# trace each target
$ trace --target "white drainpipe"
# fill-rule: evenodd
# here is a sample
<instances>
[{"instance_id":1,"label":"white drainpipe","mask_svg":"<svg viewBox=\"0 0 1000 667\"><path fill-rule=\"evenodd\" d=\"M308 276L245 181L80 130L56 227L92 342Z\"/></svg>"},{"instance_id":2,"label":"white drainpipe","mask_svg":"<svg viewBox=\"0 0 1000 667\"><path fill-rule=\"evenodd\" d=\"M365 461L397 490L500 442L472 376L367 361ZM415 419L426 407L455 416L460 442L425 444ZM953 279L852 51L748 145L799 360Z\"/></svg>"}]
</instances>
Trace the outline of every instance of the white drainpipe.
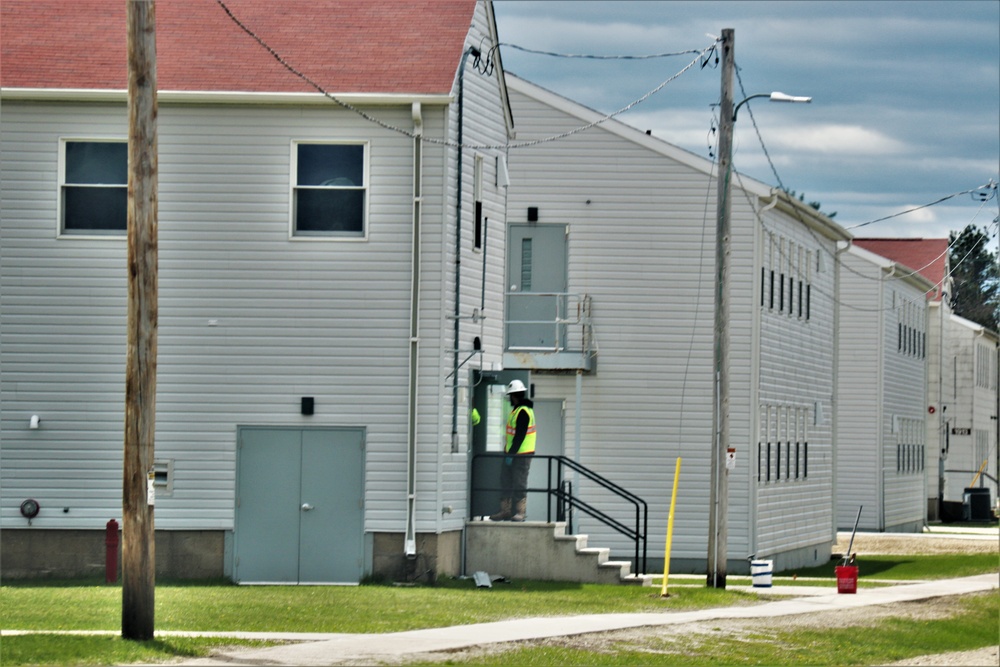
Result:
<instances>
[{"instance_id":1,"label":"white drainpipe","mask_svg":"<svg viewBox=\"0 0 1000 667\"><path fill-rule=\"evenodd\" d=\"M419 341L419 301L421 270L420 265L420 252L422 208L422 111L420 102L411 104L414 129L412 226L410 317L409 334L408 400L407 419L407 512L404 551L407 558L416 557L415 523L417 431L416 427L417 409L417 372Z\"/></svg>"}]
</instances>

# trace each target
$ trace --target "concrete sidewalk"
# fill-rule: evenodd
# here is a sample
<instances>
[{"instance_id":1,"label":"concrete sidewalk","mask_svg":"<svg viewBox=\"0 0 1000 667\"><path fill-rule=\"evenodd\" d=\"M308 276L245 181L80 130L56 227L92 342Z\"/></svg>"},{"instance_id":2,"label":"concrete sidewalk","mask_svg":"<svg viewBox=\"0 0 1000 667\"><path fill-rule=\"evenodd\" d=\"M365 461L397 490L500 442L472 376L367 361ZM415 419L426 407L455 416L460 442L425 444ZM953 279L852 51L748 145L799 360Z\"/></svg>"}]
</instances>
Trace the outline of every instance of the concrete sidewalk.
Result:
<instances>
[{"instance_id":1,"label":"concrete sidewalk","mask_svg":"<svg viewBox=\"0 0 1000 667\"><path fill-rule=\"evenodd\" d=\"M520 619L471 625L381 634L304 635L268 633L157 633L161 635L207 635L289 640L297 643L263 649L233 649L215 658L199 659L177 664L196 666L284 665L311 666L349 665L364 661L391 660L414 654L454 650L497 643L522 641L652 626L673 625L721 619L770 618L896 603L993 590L1000 588L1000 575L995 574L875 588L860 588L857 594L840 594L828 588L802 590L798 597L747 607L731 607L679 612L612 614Z\"/></svg>"}]
</instances>

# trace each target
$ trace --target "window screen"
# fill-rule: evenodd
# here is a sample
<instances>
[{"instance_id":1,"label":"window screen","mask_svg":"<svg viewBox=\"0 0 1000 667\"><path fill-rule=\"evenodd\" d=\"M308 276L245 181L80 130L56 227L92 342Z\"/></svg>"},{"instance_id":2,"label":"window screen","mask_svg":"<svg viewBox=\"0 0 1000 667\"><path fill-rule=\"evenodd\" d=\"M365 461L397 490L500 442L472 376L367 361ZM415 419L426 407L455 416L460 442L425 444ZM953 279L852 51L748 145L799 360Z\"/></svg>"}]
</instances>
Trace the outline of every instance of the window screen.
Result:
<instances>
[{"instance_id":1,"label":"window screen","mask_svg":"<svg viewBox=\"0 0 1000 667\"><path fill-rule=\"evenodd\" d=\"M67 141L63 144L64 152L64 168L60 193L61 231L66 234L125 234L127 230L127 204L128 152L127 143L122 141Z\"/></svg>"},{"instance_id":2,"label":"window screen","mask_svg":"<svg viewBox=\"0 0 1000 667\"><path fill-rule=\"evenodd\" d=\"M293 190L293 236L364 236L366 230L367 184L365 178L365 146L361 144L297 144L295 159L295 184Z\"/></svg>"}]
</instances>

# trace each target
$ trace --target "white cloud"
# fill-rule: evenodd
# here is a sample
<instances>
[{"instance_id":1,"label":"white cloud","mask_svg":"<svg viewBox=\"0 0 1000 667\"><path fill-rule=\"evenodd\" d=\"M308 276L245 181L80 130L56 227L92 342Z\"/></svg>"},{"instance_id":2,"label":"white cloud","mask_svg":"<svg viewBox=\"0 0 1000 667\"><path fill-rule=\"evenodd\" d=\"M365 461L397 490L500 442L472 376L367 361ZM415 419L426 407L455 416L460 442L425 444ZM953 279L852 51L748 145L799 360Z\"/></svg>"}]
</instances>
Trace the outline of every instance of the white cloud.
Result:
<instances>
[{"instance_id":1,"label":"white cloud","mask_svg":"<svg viewBox=\"0 0 1000 667\"><path fill-rule=\"evenodd\" d=\"M876 155L883 156L908 152L907 145L878 131L858 125L834 124L806 125L769 129L767 133L767 141L771 146L784 150L806 151L827 154L854 155Z\"/></svg>"}]
</instances>

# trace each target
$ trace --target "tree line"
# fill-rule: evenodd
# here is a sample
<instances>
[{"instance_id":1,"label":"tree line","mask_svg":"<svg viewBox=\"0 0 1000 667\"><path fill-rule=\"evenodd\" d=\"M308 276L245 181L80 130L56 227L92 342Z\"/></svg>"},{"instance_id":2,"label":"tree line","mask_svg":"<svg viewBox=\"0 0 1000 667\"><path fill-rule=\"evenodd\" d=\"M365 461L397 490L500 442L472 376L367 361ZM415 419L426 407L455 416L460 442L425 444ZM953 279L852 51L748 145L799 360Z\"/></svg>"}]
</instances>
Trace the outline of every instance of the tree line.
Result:
<instances>
[{"instance_id":1,"label":"tree line","mask_svg":"<svg viewBox=\"0 0 1000 667\"><path fill-rule=\"evenodd\" d=\"M1000 273L998 269L997 256L988 249L990 238L987 229L969 225L961 232L952 232L949 237L949 262L953 282L950 304L953 313L996 332L1000 313Z\"/></svg>"}]
</instances>

